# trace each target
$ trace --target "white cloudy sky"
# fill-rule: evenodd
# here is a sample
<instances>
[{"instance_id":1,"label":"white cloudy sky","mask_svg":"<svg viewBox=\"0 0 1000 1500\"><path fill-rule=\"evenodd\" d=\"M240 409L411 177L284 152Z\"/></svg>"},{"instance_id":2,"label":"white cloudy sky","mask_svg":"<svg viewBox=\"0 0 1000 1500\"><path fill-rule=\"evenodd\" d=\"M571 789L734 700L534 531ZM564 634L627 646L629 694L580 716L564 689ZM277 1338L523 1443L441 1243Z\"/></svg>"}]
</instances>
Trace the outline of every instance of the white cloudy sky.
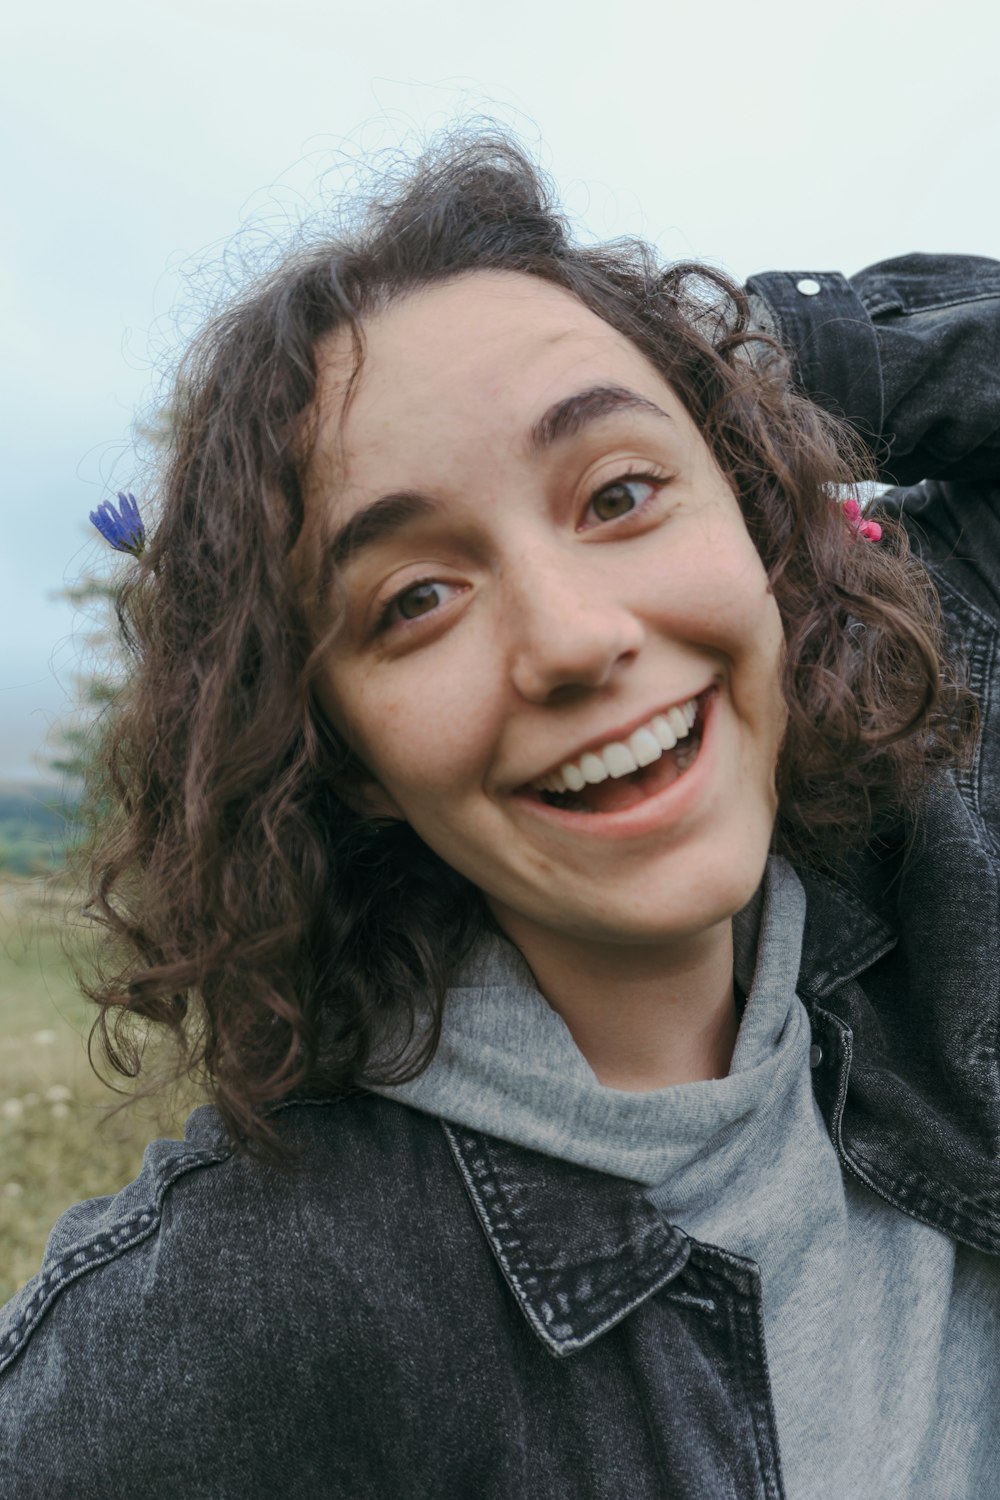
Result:
<instances>
[{"instance_id":1,"label":"white cloudy sky","mask_svg":"<svg viewBox=\"0 0 1000 1500\"><path fill-rule=\"evenodd\" d=\"M624 8L585 0L426 0L345 5L334 0L41 0L5 22L0 95L4 223L0 243L3 445L0 545L0 778L35 775L46 730L68 711L87 626L52 595L102 559L84 518L100 500L140 483L129 439L135 417L149 414L174 351L221 268L238 275L240 252L277 239L366 152L421 137L460 114L489 113L514 127L560 184L568 210L590 237L642 233L669 259L697 255L742 276L771 267L856 270L872 261L914 249L1000 254L1000 113L996 85L1000 9L990 0L943 5L925 0L838 0L817 8L785 0L634 0Z\"/></svg>"}]
</instances>

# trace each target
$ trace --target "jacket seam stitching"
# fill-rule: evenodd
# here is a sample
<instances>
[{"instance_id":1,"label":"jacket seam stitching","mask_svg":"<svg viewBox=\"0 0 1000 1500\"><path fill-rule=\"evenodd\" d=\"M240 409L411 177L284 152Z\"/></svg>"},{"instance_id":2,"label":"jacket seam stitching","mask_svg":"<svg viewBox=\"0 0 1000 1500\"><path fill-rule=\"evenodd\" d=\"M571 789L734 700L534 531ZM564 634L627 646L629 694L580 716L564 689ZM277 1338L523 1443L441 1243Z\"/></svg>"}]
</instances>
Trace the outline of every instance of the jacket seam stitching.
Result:
<instances>
[{"instance_id":1,"label":"jacket seam stitching","mask_svg":"<svg viewBox=\"0 0 1000 1500\"><path fill-rule=\"evenodd\" d=\"M155 1191L145 1204L100 1230L73 1243L47 1268L45 1263L21 1290L23 1295L36 1282L22 1309L12 1313L0 1336L9 1347L0 1351L0 1374L17 1357L57 1299L66 1288L87 1273L120 1257L122 1253L151 1236L161 1221L163 1198L175 1181L197 1167L217 1165L228 1158L228 1154L200 1151L175 1158L154 1180Z\"/></svg>"},{"instance_id":2,"label":"jacket seam stitching","mask_svg":"<svg viewBox=\"0 0 1000 1500\"><path fill-rule=\"evenodd\" d=\"M506 1248L493 1227L491 1214L468 1169L461 1145L443 1118L441 1123L467 1190L473 1202L492 1251L520 1306L538 1335L555 1354L564 1355L585 1347L625 1318L663 1285L676 1276L680 1268L672 1263L658 1274L664 1278L657 1283L644 1286L631 1298L618 1304L584 1335L574 1335L560 1339L551 1332L537 1313L525 1282L511 1264L507 1249L526 1248L525 1241L519 1236L514 1236ZM495 1172L487 1165L488 1177L499 1200L507 1201ZM602 1257L594 1264L602 1264L606 1258Z\"/></svg>"},{"instance_id":3,"label":"jacket seam stitching","mask_svg":"<svg viewBox=\"0 0 1000 1500\"><path fill-rule=\"evenodd\" d=\"M953 307L992 301L1000 301L1000 291L993 290L976 294L958 295L944 300L929 302L922 302L916 306L908 305L897 298L893 303L887 305L884 301L874 314L869 311L866 292L859 293L860 299L874 322L874 316L888 317L892 316L911 317L918 317L925 313L943 310Z\"/></svg>"}]
</instances>

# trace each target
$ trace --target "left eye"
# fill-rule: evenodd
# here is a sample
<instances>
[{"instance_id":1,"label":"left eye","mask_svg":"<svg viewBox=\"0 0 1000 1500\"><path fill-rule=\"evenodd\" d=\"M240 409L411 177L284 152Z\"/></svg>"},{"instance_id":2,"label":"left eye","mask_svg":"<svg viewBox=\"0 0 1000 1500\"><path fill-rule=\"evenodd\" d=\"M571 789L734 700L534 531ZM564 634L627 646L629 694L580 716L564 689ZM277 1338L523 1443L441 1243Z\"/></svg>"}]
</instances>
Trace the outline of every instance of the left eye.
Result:
<instances>
[{"instance_id":1,"label":"left eye","mask_svg":"<svg viewBox=\"0 0 1000 1500\"><path fill-rule=\"evenodd\" d=\"M390 599L382 610L377 623L378 632L397 624L406 625L434 612L443 604L448 602L445 591L457 589L455 585L431 578L417 581Z\"/></svg>"},{"instance_id":2,"label":"left eye","mask_svg":"<svg viewBox=\"0 0 1000 1500\"><path fill-rule=\"evenodd\" d=\"M663 481L652 475L632 475L622 477L596 491L590 500L588 509L592 509L599 521L612 521L642 507L660 487Z\"/></svg>"}]
</instances>

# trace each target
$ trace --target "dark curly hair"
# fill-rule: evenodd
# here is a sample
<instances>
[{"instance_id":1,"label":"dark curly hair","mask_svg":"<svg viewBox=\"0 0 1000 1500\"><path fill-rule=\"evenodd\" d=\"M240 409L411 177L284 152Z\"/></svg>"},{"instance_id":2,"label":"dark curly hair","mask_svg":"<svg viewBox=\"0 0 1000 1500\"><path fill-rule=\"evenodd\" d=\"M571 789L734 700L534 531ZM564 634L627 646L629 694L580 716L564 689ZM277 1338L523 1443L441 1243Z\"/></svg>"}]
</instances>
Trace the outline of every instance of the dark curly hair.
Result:
<instances>
[{"instance_id":1,"label":"dark curly hair","mask_svg":"<svg viewBox=\"0 0 1000 1500\"><path fill-rule=\"evenodd\" d=\"M647 245L631 240L590 248L574 243L546 182L517 144L493 130L453 134L408 169L399 185L367 204L352 234L299 251L203 330L179 369L158 523L149 549L120 586L117 615L133 669L106 721L91 790L100 814L86 859L90 911L105 927L102 962L83 989L101 1007L90 1034L118 1074L137 1078L148 1022L168 1028L180 1052L175 1080L187 1073L205 1086L237 1151L279 1167L293 1163L267 1116L288 1096L335 1095L415 1076L435 1053L448 977L489 918L482 896L402 823L374 833L337 793L361 769L324 719L314 691L317 649L290 560L302 530L314 424L318 345L337 329L351 331L356 379L364 356L365 318L412 289L478 268L522 272L565 288L643 351L685 404L738 497L785 623L787 728L777 771L779 806L772 847L800 865L836 863L890 820L913 811L930 776L968 756L975 731L975 704L944 651L936 592L899 526L887 521L882 545L853 544L831 487L874 476L871 457L849 430L796 393L779 347L750 326L745 295L721 273L692 263L662 268Z\"/></svg>"}]
</instances>

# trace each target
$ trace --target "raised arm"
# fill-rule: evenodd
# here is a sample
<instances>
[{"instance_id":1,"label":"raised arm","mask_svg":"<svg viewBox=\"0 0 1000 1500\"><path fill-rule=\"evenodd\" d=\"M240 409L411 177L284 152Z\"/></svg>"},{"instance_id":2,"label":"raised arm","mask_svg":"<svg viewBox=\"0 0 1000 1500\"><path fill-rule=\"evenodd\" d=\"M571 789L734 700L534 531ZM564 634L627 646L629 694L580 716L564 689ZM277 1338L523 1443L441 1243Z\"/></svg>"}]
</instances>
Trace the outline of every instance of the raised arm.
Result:
<instances>
[{"instance_id":1,"label":"raised arm","mask_svg":"<svg viewBox=\"0 0 1000 1500\"><path fill-rule=\"evenodd\" d=\"M885 483L908 485L924 479L982 481L1000 480L1000 261L978 256L912 254L877 263L848 279L836 272L768 272L752 277L746 285L756 323L776 337L793 355L798 385L818 404L847 419L873 449Z\"/></svg>"}]
</instances>

